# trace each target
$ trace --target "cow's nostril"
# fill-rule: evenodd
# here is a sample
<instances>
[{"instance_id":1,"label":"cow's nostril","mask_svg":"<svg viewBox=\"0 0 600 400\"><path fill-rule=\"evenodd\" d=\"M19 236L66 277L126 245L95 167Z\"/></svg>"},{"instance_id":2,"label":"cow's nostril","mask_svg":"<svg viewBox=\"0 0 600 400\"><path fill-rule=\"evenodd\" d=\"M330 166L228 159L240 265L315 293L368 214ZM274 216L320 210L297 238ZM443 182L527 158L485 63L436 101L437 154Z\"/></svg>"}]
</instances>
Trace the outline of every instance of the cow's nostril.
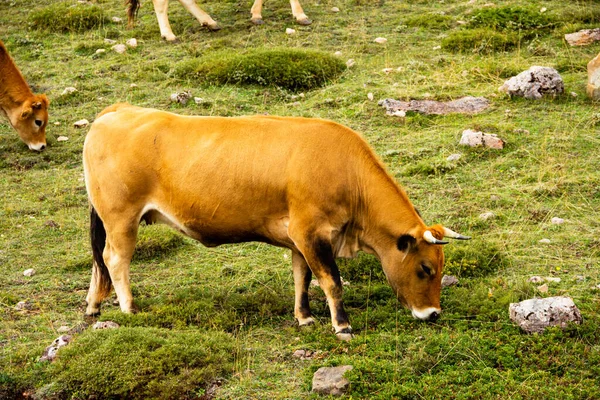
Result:
<instances>
[{"instance_id":1,"label":"cow's nostril","mask_svg":"<svg viewBox=\"0 0 600 400\"><path fill-rule=\"evenodd\" d=\"M431 313L428 319L428 320L433 322L437 321L440 315L439 314L439 313L434 311L434 312Z\"/></svg>"},{"instance_id":2,"label":"cow's nostril","mask_svg":"<svg viewBox=\"0 0 600 400\"><path fill-rule=\"evenodd\" d=\"M45 149L46 147L46 145L41 145L39 151L41 151Z\"/></svg>"}]
</instances>

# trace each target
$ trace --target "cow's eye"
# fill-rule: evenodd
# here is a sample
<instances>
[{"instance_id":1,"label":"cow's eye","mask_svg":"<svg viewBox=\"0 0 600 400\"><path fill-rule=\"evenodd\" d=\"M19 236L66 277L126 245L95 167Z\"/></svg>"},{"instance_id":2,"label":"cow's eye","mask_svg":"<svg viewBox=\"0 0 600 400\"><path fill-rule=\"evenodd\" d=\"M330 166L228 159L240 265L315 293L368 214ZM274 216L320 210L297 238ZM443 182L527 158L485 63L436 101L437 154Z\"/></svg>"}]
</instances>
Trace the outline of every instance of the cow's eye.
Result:
<instances>
[{"instance_id":1,"label":"cow's eye","mask_svg":"<svg viewBox=\"0 0 600 400\"><path fill-rule=\"evenodd\" d=\"M43 121L41 120L37 120L36 118L35 122L35 126L36 125L39 127L41 127L43 123Z\"/></svg>"},{"instance_id":2,"label":"cow's eye","mask_svg":"<svg viewBox=\"0 0 600 400\"><path fill-rule=\"evenodd\" d=\"M432 275L432 269L427 266L422 264L421 267L422 269L425 273L426 274L430 276Z\"/></svg>"}]
</instances>

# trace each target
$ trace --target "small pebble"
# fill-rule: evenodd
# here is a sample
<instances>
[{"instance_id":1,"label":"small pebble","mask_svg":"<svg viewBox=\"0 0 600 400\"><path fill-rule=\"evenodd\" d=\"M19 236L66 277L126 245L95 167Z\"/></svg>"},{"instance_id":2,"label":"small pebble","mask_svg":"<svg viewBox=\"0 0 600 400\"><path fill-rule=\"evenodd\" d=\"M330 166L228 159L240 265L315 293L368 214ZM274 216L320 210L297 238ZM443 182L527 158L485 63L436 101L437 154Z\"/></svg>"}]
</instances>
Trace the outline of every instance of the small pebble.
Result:
<instances>
[{"instance_id":1,"label":"small pebble","mask_svg":"<svg viewBox=\"0 0 600 400\"><path fill-rule=\"evenodd\" d=\"M60 136L56 139L58 142L67 141L69 138L65 136L64 136Z\"/></svg>"},{"instance_id":2,"label":"small pebble","mask_svg":"<svg viewBox=\"0 0 600 400\"><path fill-rule=\"evenodd\" d=\"M126 40L126 45L133 48L137 47L138 43L137 44L137 39L133 38Z\"/></svg>"},{"instance_id":3,"label":"small pebble","mask_svg":"<svg viewBox=\"0 0 600 400\"><path fill-rule=\"evenodd\" d=\"M116 40L105 38L104 41L105 43L110 45L111 44L115 44L116 42Z\"/></svg>"},{"instance_id":4,"label":"small pebble","mask_svg":"<svg viewBox=\"0 0 600 400\"><path fill-rule=\"evenodd\" d=\"M379 44L383 44L387 42L387 39L382 37L376 37L378 38L374 39L374 42Z\"/></svg>"},{"instance_id":5,"label":"small pebble","mask_svg":"<svg viewBox=\"0 0 600 400\"><path fill-rule=\"evenodd\" d=\"M131 85L130 83L130 88L136 88L139 86L137 84L133 83Z\"/></svg>"},{"instance_id":6,"label":"small pebble","mask_svg":"<svg viewBox=\"0 0 600 400\"><path fill-rule=\"evenodd\" d=\"M485 221L486 220L492 219L496 217L496 215L492 212L486 212L479 215L479 217L480 219Z\"/></svg>"},{"instance_id":7,"label":"small pebble","mask_svg":"<svg viewBox=\"0 0 600 400\"><path fill-rule=\"evenodd\" d=\"M548 291L548 286L547 284L543 284L543 285L537 287L538 291L540 291L542 293L547 293Z\"/></svg>"},{"instance_id":8,"label":"small pebble","mask_svg":"<svg viewBox=\"0 0 600 400\"><path fill-rule=\"evenodd\" d=\"M546 238L542 238L544 239L539 240L539 243L548 244L552 242L548 239Z\"/></svg>"},{"instance_id":9,"label":"small pebble","mask_svg":"<svg viewBox=\"0 0 600 400\"><path fill-rule=\"evenodd\" d=\"M290 28L286 28L286 29L285 33L289 35L292 35L296 33L295 29Z\"/></svg>"},{"instance_id":10,"label":"small pebble","mask_svg":"<svg viewBox=\"0 0 600 400\"><path fill-rule=\"evenodd\" d=\"M112 321L98 321L93 325L93 329L97 330L100 329L112 329L119 328L119 324L116 323Z\"/></svg>"},{"instance_id":11,"label":"small pebble","mask_svg":"<svg viewBox=\"0 0 600 400\"><path fill-rule=\"evenodd\" d=\"M123 44L119 44L112 46L112 50L119 54L122 54L126 52L126 46Z\"/></svg>"},{"instance_id":12,"label":"small pebble","mask_svg":"<svg viewBox=\"0 0 600 400\"><path fill-rule=\"evenodd\" d=\"M557 225L563 224L566 221L563 219L558 217L554 217L551 219L551 223Z\"/></svg>"},{"instance_id":13,"label":"small pebble","mask_svg":"<svg viewBox=\"0 0 600 400\"><path fill-rule=\"evenodd\" d=\"M340 51L336 51L334 54L334 55L340 57L338 56L342 56L343 53Z\"/></svg>"},{"instance_id":14,"label":"small pebble","mask_svg":"<svg viewBox=\"0 0 600 400\"><path fill-rule=\"evenodd\" d=\"M460 159L461 158L461 154L456 153L458 154L453 154L447 157L447 161L456 161Z\"/></svg>"},{"instance_id":15,"label":"small pebble","mask_svg":"<svg viewBox=\"0 0 600 400\"><path fill-rule=\"evenodd\" d=\"M396 110L395 112L391 113L391 115L397 117L402 118L406 117L406 111L402 110Z\"/></svg>"},{"instance_id":16,"label":"small pebble","mask_svg":"<svg viewBox=\"0 0 600 400\"><path fill-rule=\"evenodd\" d=\"M346 66L349 68L353 67L355 64L355 60L353 59L348 59L346 63Z\"/></svg>"},{"instance_id":17,"label":"small pebble","mask_svg":"<svg viewBox=\"0 0 600 400\"><path fill-rule=\"evenodd\" d=\"M123 21L122 18L118 17L112 17L111 20L112 22L117 23L121 23Z\"/></svg>"},{"instance_id":18,"label":"small pebble","mask_svg":"<svg viewBox=\"0 0 600 400\"><path fill-rule=\"evenodd\" d=\"M34 273L37 272L33 269L28 269L23 272L23 275L27 277L30 277L36 274Z\"/></svg>"},{"instance_id":19,"label":"small pebble","mask_svg":"<svg viewBox=\"0 0 600 400\"><path fill-rule=\"evenodd\" d=\"M333 7L332 6L331 11L336 13L341 11L340 10L338 7Z\"/></svg>"},{"instance_id":20,"label":"small pebble","mask_svg":"<svg viewBox=\"0 0 600 400\"><path fill-rule=\"evenodd\" d=\"M374 99L374 97L373 93L369 92L367 95L367 98L371 101L375 100Z\"/></svg>"},{"instance_id":21,"label":"small pebble","mask_svg":"<svg viewBox=\"0 0 600 400\"><path fill-rule=\"evenodd\" d=\"M65 333L69 331L70 329L70 327L65 325L61 326L57 329L58 334L59 333Z\"/></svg>"},{"instance_id":22,"label":"small pebble","mask_svg":"<svg viewBox=\"0 0 600 400\"><path fill-rule=\"evenodd\" d=\"M77 92L77 89L74 87L66 87L61 94L62 96L74 93L75 92Z\"/></svg>"},{"instance_id":23,"label":"small pebble","mask_svg":"<svg viewBox=\"0 0 600 400\"><path fill-rule=\"evenodd\" d=\"M535 283L540 283L544 281L544 279L542 277L538 276L534 276L530 278L529 277L528 282Z\"/></svg>"},{"instance_id":24,"label":"small pebble","mask_svg":"<svg viewBox=\"0 0 600 400\"><path fill-rule=\"evenodd\" d=\"M79 128L83 128L89 125L89 121L87 119L83 119L78 121L77 120L74 124L74 127Z\"/></svg>"}]
</instances>

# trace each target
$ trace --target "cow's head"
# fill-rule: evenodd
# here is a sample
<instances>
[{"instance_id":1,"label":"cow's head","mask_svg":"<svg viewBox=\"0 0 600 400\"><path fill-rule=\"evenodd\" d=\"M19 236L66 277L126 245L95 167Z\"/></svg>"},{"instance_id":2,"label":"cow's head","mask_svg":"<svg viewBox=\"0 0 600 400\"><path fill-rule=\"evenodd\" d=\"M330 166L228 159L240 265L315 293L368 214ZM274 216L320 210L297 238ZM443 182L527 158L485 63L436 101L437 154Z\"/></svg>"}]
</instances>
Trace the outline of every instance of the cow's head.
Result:
<instances>
[{"instance_id":1,"label":"cow's head","mask_svg":"<svg viewBox=\"0 0 600 400\"><path fill-rule=\"evenodd\" d=\"M395 249L390 249L382 261L382 266L389 282L400 301L411 310L413 317L424 320L436 320L441 312L440 302L442 273L444 262L444 256L442 245L449 243L442 240L445 236L457 239L470 239L470 237L463 236L440 225L435 225L430 227L419 228L409 234L405 234L396 239Z\"/></svg>"},{"instance_id":2,"label":"cow's head","mask_svg":"<svg viewBox=\"0 0 600 400\"><path fill-rule=\"evenodd\" d=\"M8 115L13 126L17 131L20 137L28 146L31 150L40 151L44 150L46 146L46 134L45 132L48 121L48 113L49 99L43 94L41 95L36 95L24 101L19 109L16 109Z\"/></svg>"}]
</instances>

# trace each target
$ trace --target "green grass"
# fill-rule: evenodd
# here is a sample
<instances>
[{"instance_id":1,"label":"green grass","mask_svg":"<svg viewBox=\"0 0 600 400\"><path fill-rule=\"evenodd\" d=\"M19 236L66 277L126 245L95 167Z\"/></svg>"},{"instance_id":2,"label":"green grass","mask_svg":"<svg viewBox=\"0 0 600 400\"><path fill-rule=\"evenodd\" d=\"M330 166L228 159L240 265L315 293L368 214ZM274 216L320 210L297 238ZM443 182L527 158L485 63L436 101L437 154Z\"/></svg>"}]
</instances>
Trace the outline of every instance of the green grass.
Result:
<instances>
[{"instance_id":1,"label":"green grass","mask_svg":"<svg viewBox=\"0 0 600 400\"><path fill-rule=\"evenodd\" d=\"M288 3L279 0L265 5L263 26L251 26L248 2L205 0L200 3L225 29L213 33L199 26L177 1L170 5L170 22L180 42L173 45L162 42L151 2L144 1L134 30L110 21L113 16L126 18L121 0L101 0L92 5L74 2L0 0L0 36L35 92L45 92L51 100L47 150L41 154L30 152L3 118L0 123L0 398L22 398L24 393L48 399L125 398L200 398L219 383L215 399L287 399L318 398L310 393L312 374L321 366L352 364L350 398L505 399L600 399L599 269L600 233L600 117L595 105L585 97L586 63L600 51L597 44L572 49L563 41L563 34L594 25L600 12L600 4L592 0L557 1L498 0L496 8L455 0L302 2L313 24L307 27L294 26ZM434 324L415 321L395 298L376 259L368 255L338 262L346 285L344 299L356 337L351 343L339 342L332 333L323 291L311 286L310 297L317 324L300 330L293 321L293 281L289 251L255 243L207 248L162 226L142 226L131 274L133 295L140 313L124 316L111 298L103 304L101 319L119 322L120 331L82 331L52 364L37 361L63 324L73 328L83 323L84 300L90 280L91 253L88 241L88 207L81 166L81 151L87 130L74 129L73 122L85 118L91 121L104 107L120 101L192 115L292 115L332 119L360 131L408 193L428 224L441 223L474 239L445 245L446 271L460 277L459 285L442 290L443 317ZM343 53L332 66L354 59L355 65L310 86L204 79L193 75L197 68L267 54L317 54L330 61L337 50ZM508 319L508 304L528 298L571 295L584 317L583 325L527 336ZM493 105L480 115L426 116L412 113L402 120L387 117L376 101L383 98L448 100L467 95L488 97ZM534 65L554 66L564 78L567 96L531 101L503 96L496 89L507 79ZM507 144L504 150L467 149L457 145L463 129L478 129L499 135ZM544 295L527 279L533 275L561 277ZM104 38L123 43L134 36L140 45L118 56ZM203 103L172 104L169 95L187 89ZM317 352L312 360L300 360L291 356L299 348ZM13 308L21 300L30 300L34 309L20 312ZM79 20L70 20L66 10L84 10ZM562 226L550 223L554 215L567 220ZM491 211L496 217L483 222L478 216ZM60 95L67 86L77 87L77 93ZM519 10L518 28L508 10ZM37 270L32 278L21 275L28 267ZM461 160L449 162L447 156L461 152ZM372 42L377 36L389 39L384 45ZM295 27L296 35L285 35L286 27ZM263 78L282 71L271 67Z\"/></svg>"}]
</instances>

